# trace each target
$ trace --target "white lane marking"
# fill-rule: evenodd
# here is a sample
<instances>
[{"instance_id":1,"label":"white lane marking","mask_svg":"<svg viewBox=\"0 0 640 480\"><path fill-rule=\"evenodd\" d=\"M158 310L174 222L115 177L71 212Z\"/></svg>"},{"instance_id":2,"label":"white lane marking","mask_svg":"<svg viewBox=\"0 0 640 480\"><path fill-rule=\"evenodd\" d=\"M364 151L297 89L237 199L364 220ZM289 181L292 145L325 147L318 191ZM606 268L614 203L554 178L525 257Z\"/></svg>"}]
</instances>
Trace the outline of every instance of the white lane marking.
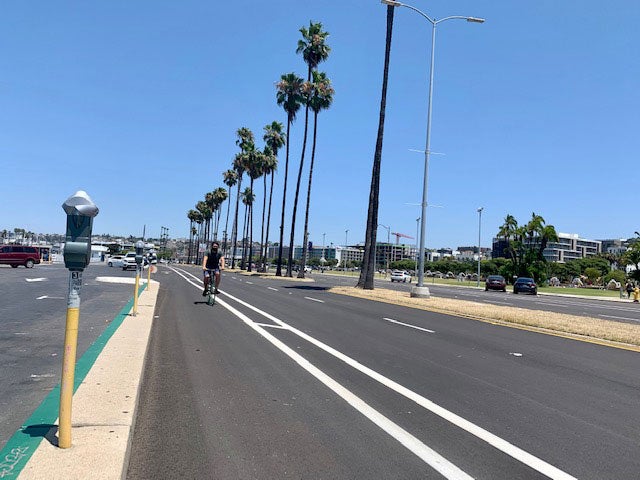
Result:
<instances>
[{"instance_id":1,"label":"white lane marking","mask_svg":"<svg viewBox=\"0 0 640 480\"><path fill-rule=\"evenodd\" d=\"M261 335L305 370L333 391L355 409L390 435L447 479L460 480L472 480L472 477L447 460L418 439L383 415L289 347L266 331L258 324L223 300L219 298L218 303L239 318L248 326ZM197 288L201 287L177 271L175 271L189 283ZM232 298L232 295L224 294Z\"/></svg>"},{"instance_id":2,"label":"white lane marking","mask_svg":"<svg viewBox=\"0 0 640 480\"><path fill-rule=\"evenodd\" d=\"M509 354L517 357L521 357L524 355L521 353L513 352L509 352Z\"/></svg>"},{"instance_id":3,"label":"white lane marking","mask_svg":"<svg viewBox=\"0 0 640 480\"><path fill-rule=\"evenodd\" d=\"M253 282L248 281L244 282L251 285L253 285Z\"/></svg>"},{"instance_id":4,"label":"white lane marking","mask_svg":"<svg viewBox=\"0 0 640 480\"><path fill-rule=\"evenodd\" d=\"M420 395L363 365L344 354L298 330L275 317L237 298L225 293L228 297L279 324L289 327L289 331L299 336L373 379L411 400L426 409L482 440L515 459L553 479L564 480L578 480L572 476L501 438L463 418L449 411Z\"/></svg>"},{"instance_id":5,"label":"white lane marking","mask_svg":"<svg viewBox=\"0 0 640 480\"><path fill-rule=\"evenodd\" d=\"M278 289L271 287L266 287L269 289L274 291L278 291Z\"/></svg>"},{"instance_id":6,"label":"white lane marking","mask_svg":"<svg viewBox=\"0 0 640 480\"><path fill-rule=\"evenodd\" d=\"M135 285L135 277L97 277L96 280L97 282L110 283L122 284L126 284ZM141 276L139 280L140 285L146 284L147 280Z\"/></svg>"},{"instance_id":7,"label":"white lane marking","mask_svg":"<svg viewBox=\"0 0 640 480\"><path fill-rule=\"evenodd\" d=\"M30 378L51 378L55 377L55 374L42 374L40 375L36 374L32 374L31 373Z\"/></svg>"},{"instance_id":8,"label":"white lane marking","mask_svg":"<svg viewBox=\"0 0 640 480\"><path fill-rule=\"evenodd\" d=\"M27 335L27 332L16 332L13 334L18 335Z\"/></svg>"},{"instance_id":9,"label":"white lane marking","mask_svg":"<svg viewBox=\"0 0 640 480\"><path fill-rule=\"evenodd\" d=\"M236 277L234 276L231 277L232 279L236 279Z\"/></svg>"},{"instance_id":10,"label":"white lane marking","mask_svg":"<svg viewBox=\"0 0 640 480\"><path fill-rule=\"evenodd\" d=\"M623 317L617 316L605 315L601 314L600 317L618 319L625 320L629 320L638 322L640 320L636 318Z\"/></svg>"},{"instance_id":11,"label":"white lane marking","mask_svg":"<svg viewBox=\"0 0 640 480\"><path fill-rule=\"evenodd\" d=\"M482 440L515 459L553 479L564 480L577 480L576 478L499 437L494 434L449 411L420 395L365 366L355 360L297 329L289 325L272 315L257 308L252 305L229 294L222 292L228 297L280 325L288 327L288 330L306 340L364 374L402 395L435 414Z\"/></svg>"},{"instance_id":12,"label":"white lane marking","mask_svg":"<svg viewBox=\"0 0 640 480\"><path fill-rule=\"evenodd\" d=\"M257 325L261 327L271 328L280 329L286 330L288 328L278 325L268 324L253 322Z\"/></svg>"},{"instance_id":13,"label":"white lane marking","mask_svg":"<svg viewBox=\"0 0 640 480\"><path fill-rule=\"evenodd\" d=\"M317 299L310 297L305 297L307 296L303 297L306 299L320 303L325 303L325 301Z\"/></svg>"},{"instance_id":14,"label":"white lane marking","mask_svg":"<svg viewBox=\"0 0 640 480\"><path fill-rule=\"evenodd\" d=\"M65 298L63 297L52 297L45 295L44 295L40 297L35 298L38 300L47 299L56 299L60 300Z\"/></svg>"},{"instance_id":15,"label":"white lane marking","mask_svg":"<svg viewBox=\"0 0 640 480\"><path fill-rule=\"evenodd\" d=\"M384 320L397 324L412 328L430 333L435 333L435 331L428 329L409 324L398 321L390 318L384 317L383 318Z\"/></svg>"},{"instance_id":16,"label":"white lane marking","mask_svg":"<svg viewBox=\"0 0 640 480\"><path fill-rule=\"evenodd\" d=\"M26 278L24 279L28 282L40 282L45 281L48 279L46 278L43 277L39 278Z\"/></svg>"}]
</instances>

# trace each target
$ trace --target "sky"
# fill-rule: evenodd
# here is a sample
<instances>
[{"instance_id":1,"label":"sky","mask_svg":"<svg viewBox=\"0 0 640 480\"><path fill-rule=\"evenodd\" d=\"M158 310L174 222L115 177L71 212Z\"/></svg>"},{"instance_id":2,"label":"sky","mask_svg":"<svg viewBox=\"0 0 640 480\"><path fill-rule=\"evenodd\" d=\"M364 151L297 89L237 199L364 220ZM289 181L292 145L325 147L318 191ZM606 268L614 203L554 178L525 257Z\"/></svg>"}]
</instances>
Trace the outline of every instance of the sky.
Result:
<instances>
[{"instance_id":1,"label":"sky","mask_svg":"<svg viewBox=\"0 0 640 480\"><path fill-rule=\"evenodd\" d=\"M275 100L275 83L284 72L306 76L306 66L295 52L300 27L319 21L329 33L330 58L318 67L332 79L335 95L332 108L320 114L310 213L310 239L316 245L364 242L372 164L377 131L385 39L386 7L377 0L291 0L214 2L194 0L38 1L3 1L0 30L0 229L24 228L39 233L63 233L66 221L60 204L77 190L86 190L101 211L94 221L94 234L129 235L159 237L163 226L172 238L188 236L187 212L208 192L223 185L222 172L232 167L237 128L250 127L262 145L263 126L276 120L286 124L286 116ZM594 239L631 237L638 230L637 145L640 117L639 1L613 0L605 4L591 0L516 2L508 0L411 0L411 4L435 19L456 15L483 17L484 25L454 20L437 25L431 149L428 182L426 247L435 248L478 244L478 207L483 207L481 244L487 247L508 213L524 224L534 211L560 231ZM431 25L409 8L395 9L381 177L379 223L397 232L416 237L423 182L424 154L425 144ZM290 179L298 175L305 114L300 113L290 132ZM277 240L286 155L281 151L275 183L270 239ZM300 194L295 243L301 239L306 194ZM263 190L258 186L254 233L259 230ZM294 185L289 181L285 225L290 224ZM377 239L386 241L387 229L380 227ZM302 182L306 184L309 150Z\"/></svg>"}]
</instances>

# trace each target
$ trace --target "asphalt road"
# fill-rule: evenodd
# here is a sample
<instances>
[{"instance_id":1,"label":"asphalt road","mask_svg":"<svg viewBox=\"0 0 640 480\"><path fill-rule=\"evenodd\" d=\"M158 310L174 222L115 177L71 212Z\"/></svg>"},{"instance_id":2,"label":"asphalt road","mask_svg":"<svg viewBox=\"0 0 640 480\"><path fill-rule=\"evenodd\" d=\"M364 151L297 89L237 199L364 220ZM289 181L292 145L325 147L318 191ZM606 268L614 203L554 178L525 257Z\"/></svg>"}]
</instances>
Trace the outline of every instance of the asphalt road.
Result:
<instances>
[{"instance_id":1,"label":"asphalt road","mask_svg":"<svg viewBox=\"0 0 640 480\"><path fill-rule=\"evenodd\" d=\"M628 323L640 323L640 305L630 302L618 302L607 300L588 299L546 295L514 295L510 292L488 291L472 288L431 284L427 282L425 284L433 295L445 298L454 298L485 303L489 303L500 306L509 306L536 310L557 312L580 316L586 316ZM313 274L312 278L319 285L325 286L344 285L354 286L357 282L357 278L323 274ZM414 284L392 283L387 280L376 280L376 286L398 290L409 291Z\"/></svg>"},{"instance_id":2,"label":"asphalt road","mask_svg":"<svg viewBox=\"0 0 640 480\"><path fill-rule=\"evenodd\" d=\"M60 264L36 266L32 269L0 267L0 361L0 449L30 415L54 386L60 381L66 312L66 301L68 290L68 271ZM77 354L79 358L115 317L133 295L132 286L114 283L96 282L98 276L132 277L135 273L99 265L89 265L83 275L83 286L81 292L80 319Z\"/></svg>"},{"instance_id":3,"label":"asphalt road","mask_svg":"<svg viewBox=\"0 0 640 480\"><path fill-rule=\"evenodd\" d=\"M306 284L226 274L216 306L202 304L197 268L174 267L168 275L161 269L162 282L143 381L128 478L311 479L415 479L436 478L533 479L542 478L637 479L640 468L640 398L639 357L637 353L422 311L331 294L319 283Z\"/></svg>"}]
</instances>

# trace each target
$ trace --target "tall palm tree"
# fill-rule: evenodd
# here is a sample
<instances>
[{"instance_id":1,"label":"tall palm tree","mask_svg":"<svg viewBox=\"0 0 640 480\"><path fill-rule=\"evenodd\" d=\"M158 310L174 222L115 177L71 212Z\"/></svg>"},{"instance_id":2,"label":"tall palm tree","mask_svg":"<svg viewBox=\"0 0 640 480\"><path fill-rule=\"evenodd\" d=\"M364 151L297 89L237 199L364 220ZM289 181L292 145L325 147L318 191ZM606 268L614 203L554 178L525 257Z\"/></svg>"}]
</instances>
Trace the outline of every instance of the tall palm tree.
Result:
<instances>
[{"instance_id":1,"label":"tall palm tree","mask_svg":"<svg viewBox=\"0 0 640 480\"><path fill-rule=\"evenodd\" d=\"M307 87L310 91L308 94L309 101L308 103L314 114L314 120L312 150L310 166L306 204L302 252L302 268L299 269L298 278L304 278L304 268L306 264L308 244L308 224L310 204L312 181L315 157L317 133L317 121L319 112L327 109L332 105L334 91L330 80L325 73L313 71L313 82L307 82Z\"/></svg>"},{"instance_id":2,"label":"tall palm tree","mask_svg":"<svg viewBox=\"0 0 640 480\"><path fill-rule=\"evenodd\" d=\"M220 222L222 207L228 196L228 191L220 186L213 191L214 201L216 215L214 233L214 240L218 241L219 222Z\"/></svg>"},{"instance_id":3,"label":"tall palm tree","mask_svg":"<svg viewBox=\"0 0 640 480\"><path fill-rule=\"evenodd\" d=\"M190 234L189 241L188 254L187 263L191 263L192 249L192 244L194 237L194 225L198 211L191 209L187 213L187 217L190 221L190 225L189 230Z\"/></svg>"},{"instance_id":4,"label":"tall palm tree","mask_svg":"<svg viewBox=\"0 0 640 480\"><path fill-rule=\"evenodd\" d=\"M265 174L265 183L267 174L271 176L267 222L264 243L264 253L262 260L263 270L266 271L266 265L268 245L269 232L271 212L274 175L277 168L277 154L279 149L285 145L286 139L283 132L283 125L279 122L273 121L272 123L265 126L263 139L266 145L265 150L266 155L268 146L271 156L265 155L265 162L264 166Z\"/></svg>"},{"instance_id":5,"label":"tall palm tree","mask_svg":"<svg viewBox=\"0 0 640 480\"><path fill-rule=\"evenodd\" d=\"M388 4L387 9L386 36L384 66L378 130L373 163L366 231L365 236L365 248L361 272L357 286L366 289L374 289L374 280L376 249L376 237L378 222L380 175L384 129L390 53L391 47L394 12L394 6Z\"/></svg>"},{"instance_id":6,"label":"tall palm tree","mask_svg":"<svg viewBox=\"0 0 640 480\"><path fill-rule=\"evenodd\" d=\"M205 202L208 208L207 214L205 217L205 243L209 244L208 243L210 239L211 229L211 222L215 208L214 201L213 192L207 192L205 195Z\"/></svg>"},{"instance_id":7,"label":"tall palm tree","mask_svg":"<svg viewBox=\"0 0 640 480\"><path fill-rule=\"evenodd\" d=\"M232 244L233 242L232 259L231 264L233 269L235 265L235 257L237 240L238 226L238 212L242 179L242 175L246 169L248 151L254 148L254 136L250 129L243 127L236 131L237 136L236 145L239 146L241 151L235 156L233 166L237 174L237 189L236 208L234 218Z\"/></svg>"},{"instance_id":8,"label":"tall palm tree","mask_svg":"<svg viewBox=\"0 0 640 480\"><path fill-rule=\"evenodd\" d=\"M276 276L282 276L282 262L284 231L284 223L286 204L286 196L288 179L290 127L294 120L303 100L301 92L303 79L292 73L281 75L281 79L276 85L277 92L276 95L277 104L283 108L287 115L286 152L285 170L282 207L280 230L278 259L277 263Z\"/></svg>"},{"instance_id":9,"label":"tall palm tree","mask_svg":"<svg viewBox=\"0 0 640 480\"><path fill-rule=\"evenodd\" d=\"M206 235L206 224L207 220L210 216L210 209L206 202L207 201L199 201L196 205L196 210L198 211L199 215L196 221L199 225L199 243L204 241L206 247L207 240ZM200 257L199 258L200 249L198 244L198 248L196 258L196 264L199 263Z\"/></svg>"},{"instance_id":10,"label":"tall palm tree","mask_svg":"<svg viewBox=\"0 0 640 480\"><path fill-rule=\"evenodd\" d=\"M299 39L296 53L301 53L308 69L307 83L311 81L312 71L316 69L319 63L327 59L331 48L326 43L326 38L329 34L322 30L322 24L310 22L309 29L302 27L300 30L303 39ZM305 121L302 150L296 186L291 223L290 245L287 269L287 276L292 276L294 246L295 228L300 187L305 157L308 128L309 103L308 92L303 92L303 100L305 104Z\"/></svg>"},{"instance_id":11,"label":"tall palm tree","mask_svg":"<svg viewBox=\"0 0 640 480\"><path fill-rule=\"evenodd\" d=\"M235 186L238 180L238 175L236 171L231 168L223 173L224 182L229 188L227 211L225 226L225 229L223 235L223 250L226 255L228 240L228 227L229 215L231 203L231 197L232 187Z\"/></svg>"},{"instance_id":12,"label":"tall palm tree","mask_svg":"<svg viewBox=\"0 0 640 480\"><path fill-rule=\"evenodd\" d=\"M249 209L249 262L248 271L252 271L253 245L253 204L255 199L254 188L254 181L263 175L264 153L258 150L253 150L249 156L249 162L247 166L247 171L250 178L250 190L254 198L251 203ZM265 190L265 199L266 197L266 188Z\"/></svg>"},{"instance_id":13,"label":"tall palm tree","mask_svg":"<svg viewBox=\"0 0 640 480\"><path fill-rule=\"evenodd\" d=\"M202 224L204 220L203 215L196 206L195 222L197 224L196 231L193 235L197 237L196 246L196 251L195 264L197 265L199 262L199 248L201 240L202 234Z\"/></svg>"},{"instance_id":14,"label":"tall palm tree","mask_svg":"<svg viewBox=\"0 0 640 480\"><path fill-rule=\"evenodd\" d=\"M244 191L241 194L242 202L245 206L242 243L242 248L243 248L241 268L244 268L245 262L246 242L248 234L248 219L250 212L251 205L252 205L255 198L252 191L250 187L246 187ZM249 257L249 263L252 261Z\"/></svg>"}]
</instances>

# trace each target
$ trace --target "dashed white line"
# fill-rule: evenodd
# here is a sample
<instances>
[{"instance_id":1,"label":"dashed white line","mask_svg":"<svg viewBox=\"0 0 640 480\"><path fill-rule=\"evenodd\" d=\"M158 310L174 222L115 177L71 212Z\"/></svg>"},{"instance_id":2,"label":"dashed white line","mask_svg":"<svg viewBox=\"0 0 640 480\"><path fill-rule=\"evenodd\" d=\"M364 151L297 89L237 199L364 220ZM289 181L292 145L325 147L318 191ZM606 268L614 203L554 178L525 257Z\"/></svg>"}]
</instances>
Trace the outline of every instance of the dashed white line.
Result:
<instances>
[{"instance_id":1,"label":"dashed white line","mask_svg":"<svg viewBox=\"0 0 640 480\"><path fill-rule=\"evenodd\" d=\"M435 333L435 331L428 329L409 324L405 323L392 319L391 318L383 317L384 320L397 324L408 327L423 331L430 333Z\"/></svg>"},{"instance_id":2,"label":"dashed white line","mask_svg":"<svg viewBox=\"0 0 640 480\"><path fill-rule=\"evenodd\" d=\"M278 291L278 289L271 287L266 287L269 289L274 291Z\"/></svg>"},{"instance_id":3,"label":"dashed white line","mask_svg":"<svg viewBox=\"0 0 640 480\"><path fill-rule=\"evenodd\" d=\"M310 297L303 297L306 299L320 303L325 303L325 301L317 299Z\"/></svg>"},{"instance_id":4,"label":"dashed white line","mask_svg":"<svg viewBox=\"0 0 640 480\"><path fill-rule=\"evenodd\" d=\"M248 281L244 282L251 285L253 285L253 282Z\"/></svg>"}]
</instances>

